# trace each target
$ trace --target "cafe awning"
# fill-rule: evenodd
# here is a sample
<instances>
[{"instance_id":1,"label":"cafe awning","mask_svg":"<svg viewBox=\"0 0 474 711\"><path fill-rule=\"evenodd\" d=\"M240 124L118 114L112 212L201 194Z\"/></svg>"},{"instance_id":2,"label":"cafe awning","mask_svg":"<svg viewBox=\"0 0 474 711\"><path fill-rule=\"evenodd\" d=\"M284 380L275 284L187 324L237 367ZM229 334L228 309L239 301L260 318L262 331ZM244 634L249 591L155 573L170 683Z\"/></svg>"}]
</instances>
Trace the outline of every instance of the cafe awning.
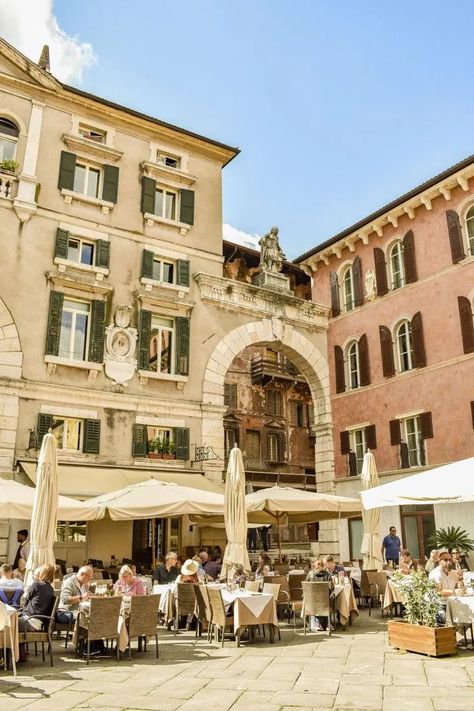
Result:
<instances>
[{"instance_id":1,"label":"cafe awning","mask_svg":"<svg viewBox=\"0 0 474 711\"><path fill-rule=\"evenodd\" d=\"M122 468L94 465L86 465L59 463L59 470L58 474L60 494L83 499L97 496L153 478L161 481L199 489L206 491L223 494L224 486L214 482L199 472L192 473L162 468ZM36 461L19 460L20 466L33 483L36 483Z\"/></svg>"}]
</instances>

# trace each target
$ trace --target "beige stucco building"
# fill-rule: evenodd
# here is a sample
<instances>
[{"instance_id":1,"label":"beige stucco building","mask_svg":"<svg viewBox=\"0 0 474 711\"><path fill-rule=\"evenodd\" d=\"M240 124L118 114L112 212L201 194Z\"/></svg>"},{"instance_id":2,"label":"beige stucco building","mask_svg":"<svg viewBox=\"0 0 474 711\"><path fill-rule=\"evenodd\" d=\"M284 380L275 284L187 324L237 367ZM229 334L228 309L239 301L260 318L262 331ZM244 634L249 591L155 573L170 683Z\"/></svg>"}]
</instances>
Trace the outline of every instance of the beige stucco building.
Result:
<instances>
[{"instance_id":1,"label":"beige stucco building","mask_svg":"<svg viewBox=\"0 0 474 711\"><path fill-rule=\"evenodd\" d=\"M2 247L0 294L0 475L32 483L40 437L51 427L59 443L60 492L84 498L153 476L211 488L221 485L224 462L224 378L233 359L245 347L256 344L268 345L289 357L306 378L314 401L315 469L319 489L332 489L334 480L326 337L329 308L296 298L291 291L279 293L223 277L221 171L239 150L61 84L43 67L31 62L6 43L0 40L0 238ZM88 525L87 536L80 526L62 526L56 554L70 563L89 557L100 559L146 556L150 544L148 524L104 521ZM160 544L184 547L198 544L203 532L175 520L164 527ZM13 550L18 521L2 525L1 556ZM334 550L336 530L327 524L320 533L321 550Z\"/></svg>"}]
</instances>

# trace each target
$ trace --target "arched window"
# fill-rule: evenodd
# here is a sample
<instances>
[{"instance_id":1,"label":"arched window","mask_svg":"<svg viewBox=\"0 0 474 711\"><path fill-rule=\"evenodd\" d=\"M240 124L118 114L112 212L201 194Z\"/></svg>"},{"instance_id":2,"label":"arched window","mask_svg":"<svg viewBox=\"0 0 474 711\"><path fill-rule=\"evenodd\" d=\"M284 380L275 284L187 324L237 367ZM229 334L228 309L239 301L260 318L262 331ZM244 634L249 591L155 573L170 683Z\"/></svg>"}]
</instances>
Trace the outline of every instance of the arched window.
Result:
<instances>
[{"instance_id":1,"label":"arched window","mask_svg":"<svg viewBox=\"0 0 474 711\"><path fill-rule=\"evenodd\" d=\"M16 155L17 144L19 132L18 127L13 122L6 118L0 116L0 161L9 160L14 160Z\"/></svg>"},{"instance_id":2,"label":"arched window","mask_svg":"<svg viewBox=\"0 0 474 711\"><path fill-rule=\"evenodd\" d=\"M349 389L354 389L360 387L361 384L360 373L359 345L357 341L353 341L348 346L346 352L347 381Z\"/></svg>"},{"instance_id":3,"label":"arched window","mask_svg":"<svg viewBox=\"0 0 474 711\"><path fill-rule=\"evenodd\" d=\"M391 247L389 258L391 277L391 285L393 290L403 287L406 283L405 268L404 264L403 249L403 244L399 241Z\"/></svg>"},{"instance_id":4,"label":"arched window","mask_svg":"<svg viewBox=\"0 0 474 711\"><path fill-rule=\"evenodd\" d=\"M398 327L396 331L396 337L395 339L397 351L399 372L404 372L413 369L413 349L411 323L407 320L402 322Z\"/></svg>"},{"instance_id":5,"label":"arched window","mask_svg":"<svg viewBox=\"0 0 474 711\"><path fill-rule=\"evenodd\" d=\"M343 309L346 311L351 311L354 307L354 286L353 277L352 266L348 266L343 274L342 281L342 295Z\"/></svg>"},{"instance_id":6,"label":"arched window","mask_svg":"<svg viewBox=\"0 0 474 711\"><path fill-rule=\"evenodd\" d=\"M474 205L468 211L466 217L467 234L468 242L468 248L470 256L474 256Z\"/></svg>"}]
</instances>

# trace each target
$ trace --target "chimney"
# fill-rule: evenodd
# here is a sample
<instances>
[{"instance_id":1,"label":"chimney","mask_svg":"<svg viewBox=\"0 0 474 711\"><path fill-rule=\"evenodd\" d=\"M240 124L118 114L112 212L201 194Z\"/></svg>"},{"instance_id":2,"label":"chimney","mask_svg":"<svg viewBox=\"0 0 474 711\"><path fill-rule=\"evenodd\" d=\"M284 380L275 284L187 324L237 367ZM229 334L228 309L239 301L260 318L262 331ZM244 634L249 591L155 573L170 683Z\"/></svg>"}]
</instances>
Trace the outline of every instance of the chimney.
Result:
<instances>
[{"instance_id":1,"label":"chimney","mask_svg":"<svg viewBox=\"0 0 474 711\"><path fill-rule=\"evenodd\" d=\"M48 72L50 72L50 62L49 47L46 43L43 47L38 63L39 67Z\"/></svg>"}]
</instances>

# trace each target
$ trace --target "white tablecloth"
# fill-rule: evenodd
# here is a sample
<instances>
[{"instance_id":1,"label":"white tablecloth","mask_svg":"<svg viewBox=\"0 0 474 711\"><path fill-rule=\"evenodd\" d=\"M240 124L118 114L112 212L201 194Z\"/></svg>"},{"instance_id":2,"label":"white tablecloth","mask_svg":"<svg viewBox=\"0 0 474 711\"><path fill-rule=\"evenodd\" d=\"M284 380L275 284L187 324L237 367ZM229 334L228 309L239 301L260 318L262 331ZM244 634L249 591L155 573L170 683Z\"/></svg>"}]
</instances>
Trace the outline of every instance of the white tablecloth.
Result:
<instances>
[{"instance_id":1,"label":"white tablecloth","mask_svg":"<svg viewBox=\"0 0 474 711\"><path fill-rule=\"evenodd\" d=\"M334 589L335 601L335 607L339 617L340 623L345 627L349 621L350 622L353 615L358 615L359 613L352 586L350 583L345 584L336 584Z\"/></svg>"},{"instance_id":2,"label":"white tablecloth","mask_svg":"<svg viewBox=\"0 0 474 711\"><path fill-rule=\"evenodd\" d=\"M19 637L18 622L18 613L17 609L7 604L5 606L7 611L9 628L4 631L6 632L0 632L0 648L3 649L4 643L3 635L6 634L6 648L13 648L15 655L15 660L18 661L19 657L19 642L18 635Z\"/></svg>"},{"instance_id":3,"label":"white tablecloth","mask_svg":"<svg viewBox=\"0 0 474 711\"><path fill-rule=\"evenodd\" d=\"M468 625L474 623L474 596L455 596L446 597L446 621L447 625L460 625L464 624Z\"/></svg>"}]
</instances>

